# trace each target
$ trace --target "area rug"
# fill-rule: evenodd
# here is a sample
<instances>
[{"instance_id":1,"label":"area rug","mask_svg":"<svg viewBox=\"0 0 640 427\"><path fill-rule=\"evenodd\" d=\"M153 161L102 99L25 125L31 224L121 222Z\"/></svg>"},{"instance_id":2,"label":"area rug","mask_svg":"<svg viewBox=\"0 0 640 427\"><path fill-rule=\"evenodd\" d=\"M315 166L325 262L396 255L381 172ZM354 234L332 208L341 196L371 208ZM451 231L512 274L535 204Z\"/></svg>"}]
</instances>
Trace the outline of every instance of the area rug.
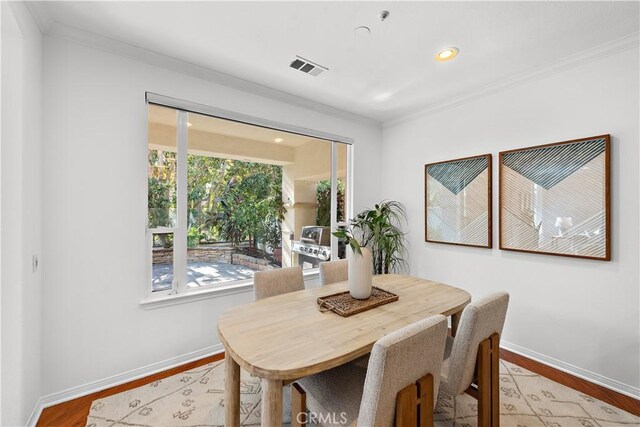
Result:
<instances>
[{"instance_id":1,"label":"area rug","mask_svg":"<svg viewBox=\"0 0 640 427\"><path fill-rule=\"evenodd\" d=\"M211 427L224 425L224 361L219 361L157 381L135 389L94 401L87 420L87 427L117 427L128 426L151 427ZM605 403L505 361L501 361L500 381L501 425L505 427L591 427L640 426L640 418ZM436 409L436 427L472 427L477 425L477 401L469 395L460 396L455 399L441 394ZM245 426L260 426L260 409L261 385L259 379L241 371L241 423ZM284 393L284 421L290 423L289 388Z\"/></svg>"}]
</instances>

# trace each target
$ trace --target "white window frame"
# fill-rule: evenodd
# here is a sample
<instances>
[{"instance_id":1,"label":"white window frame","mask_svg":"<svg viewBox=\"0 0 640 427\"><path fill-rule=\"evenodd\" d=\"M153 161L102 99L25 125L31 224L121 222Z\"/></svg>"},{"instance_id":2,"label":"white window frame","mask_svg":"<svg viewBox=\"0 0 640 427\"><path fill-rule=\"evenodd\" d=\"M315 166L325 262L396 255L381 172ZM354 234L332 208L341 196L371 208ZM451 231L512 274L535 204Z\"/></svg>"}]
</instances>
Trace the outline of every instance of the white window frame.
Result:
<instances>
[{"instance_id":1,"label":"white window frame","mask_svg":"<svg viewBox=\"0 0 640 427\"><path fill-rule=\"evenodd\" d=\"M163 227L149 228L146 222L146 278L144 297L140 304L148 308L155 308L178 303L249 291L253 289L253 279L239 280L222 285L215 285L192 289L187 288L187 231L188 225L187 202L187 190L188 113L196 113L214 117L325 140L331 143L331 228L333 232L346 223L337 221L337 193L338 143L347 145L347 173L346 218L353 218L353 139L337 135L255 117L157 94L147 91L145 107L151 104L172 108L177 110L176 201L176 227ZM173 232L173 269L174 275L171 290L152 292L152 261L153 235ZM338 258L338 239L332 235L331 240L331 260ZM317 278L319 269L309 269L304 271L305 279ZM145 155L145 167L148 160Z\"/></svg>"}]
</instances>

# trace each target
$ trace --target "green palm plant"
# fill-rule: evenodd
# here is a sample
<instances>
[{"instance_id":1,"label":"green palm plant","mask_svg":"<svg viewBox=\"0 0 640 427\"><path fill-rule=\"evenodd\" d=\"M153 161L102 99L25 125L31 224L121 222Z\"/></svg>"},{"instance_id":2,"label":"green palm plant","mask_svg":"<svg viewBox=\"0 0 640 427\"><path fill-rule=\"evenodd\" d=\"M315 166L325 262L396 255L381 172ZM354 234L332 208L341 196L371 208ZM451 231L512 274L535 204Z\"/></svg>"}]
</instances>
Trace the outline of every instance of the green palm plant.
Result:
<instances>
[{"instance_id":1,"label":"green palm plant","mask_svg":"<svg viewBox=\"0 0 640 427\"><path fill-rule=\"evenodd\" d=\"M336 237L344 239L356 253L360 253L360 246L366 246L371 250L373 258L373 268L374 274L386 274L408 265L405 259L406 253L406 241L405 234L400 227L402 223L406 223L406 209L401 202L384 200L371 209L367 209L357 215L350 222L348 229L338 231L333 233Z\"/></svg>"}]
</instances>

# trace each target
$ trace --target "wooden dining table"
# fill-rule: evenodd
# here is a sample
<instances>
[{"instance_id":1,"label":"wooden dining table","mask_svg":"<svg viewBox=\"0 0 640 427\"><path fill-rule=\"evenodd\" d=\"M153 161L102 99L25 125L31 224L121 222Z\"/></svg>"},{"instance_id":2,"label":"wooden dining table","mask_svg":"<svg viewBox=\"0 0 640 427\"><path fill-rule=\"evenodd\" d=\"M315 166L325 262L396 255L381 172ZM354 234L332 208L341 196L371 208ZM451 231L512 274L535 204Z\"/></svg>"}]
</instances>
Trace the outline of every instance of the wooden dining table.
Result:
<instances>
[{"instance_id":1,"label":"wooden dining table","mask_svg":"<svg viewBox=\"0 0 640 427\"><path fill-rule=\"evenodd\" d=\"M436 314L451 316L454 330L462 310L471 300L470 294L461 289L433 281L405 275L387 274L373 277L373 285L399 295L399 300L347 317L342 317L332 312L321 312L316 304L317 298L347 290L347 282L343 282L279 295L228 309L218 319L218 334L225 348L225 425L235 427L240 425L240 368L262 379L262 403L261 426L281 426L283 413L283 385L294 380L339 366L369 353L377 340L390 333L417 321Z\"/></svg>"}]
</instances>

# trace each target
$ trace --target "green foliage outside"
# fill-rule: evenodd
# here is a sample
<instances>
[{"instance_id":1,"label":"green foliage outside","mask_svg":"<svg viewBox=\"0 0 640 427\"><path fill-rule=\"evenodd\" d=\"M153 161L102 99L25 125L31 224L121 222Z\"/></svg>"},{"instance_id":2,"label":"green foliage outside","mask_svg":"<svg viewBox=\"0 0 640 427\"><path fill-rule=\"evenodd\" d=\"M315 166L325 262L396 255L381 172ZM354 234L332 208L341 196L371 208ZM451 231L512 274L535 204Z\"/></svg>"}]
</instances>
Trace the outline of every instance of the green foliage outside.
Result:
<instances>
[{"instance_id":1,"label":"green foliage outside","mask_svg":"<svg viewBox=\"0 0 640 427\"><path fill-rule=\"evenodd\" d=\"M280 166L194 155L188 155L187 187L188 229L187 239L189 248L201 243L220 241L230 241L236 246L247 239L252 248L260 241L273 248L281 246L281 230L280 225L285 212L282 200L282 167ZM149 206L149 227L172 226L172 214L176 209L175 180L176 168L175 153L161 152L149 150L148 200Z\"/></svg>"},{"instance_id":2,"label":"green foliage outside","mask_svg":"<svg viewBox=\"0 0 640 427\"><path fill-rule=\"evenodd\" d=\"M153 228L158 227L172 227L172 213L175 209L176 200L175 185L176 158L175 153L167 152L161 152L154 150L149 150L148 204L148 217L149 227Z\"/></svg>"},{"instance_id":3,"label":"green foliage outside","mask_svg":"<svg viewBox=\"0 0 640 427\"><path fill-rule=\"evenodd\" d=\"M200 242L202 239L206 238L206 234L200 232L198 228L194 227L190 227L188 230L187 235L187 245L189 248L197 246Z\"/></svg>"},{"instance_id":4,"label":"green foliage outside","mask_svg":"<svg viewBox=\"0 0 640 427\"><path fill-rule=\"evenodd\" d=\"M322 180L317 183L317 202L318 206L317 211L316 224L322 226L330 226L331 202L331 180ZM338 222L345 219L344 211L345 205L344 196L345 198L345 184L340 180L338 180L337 197L337 214Z\"/></svg>"}]
</instances>

